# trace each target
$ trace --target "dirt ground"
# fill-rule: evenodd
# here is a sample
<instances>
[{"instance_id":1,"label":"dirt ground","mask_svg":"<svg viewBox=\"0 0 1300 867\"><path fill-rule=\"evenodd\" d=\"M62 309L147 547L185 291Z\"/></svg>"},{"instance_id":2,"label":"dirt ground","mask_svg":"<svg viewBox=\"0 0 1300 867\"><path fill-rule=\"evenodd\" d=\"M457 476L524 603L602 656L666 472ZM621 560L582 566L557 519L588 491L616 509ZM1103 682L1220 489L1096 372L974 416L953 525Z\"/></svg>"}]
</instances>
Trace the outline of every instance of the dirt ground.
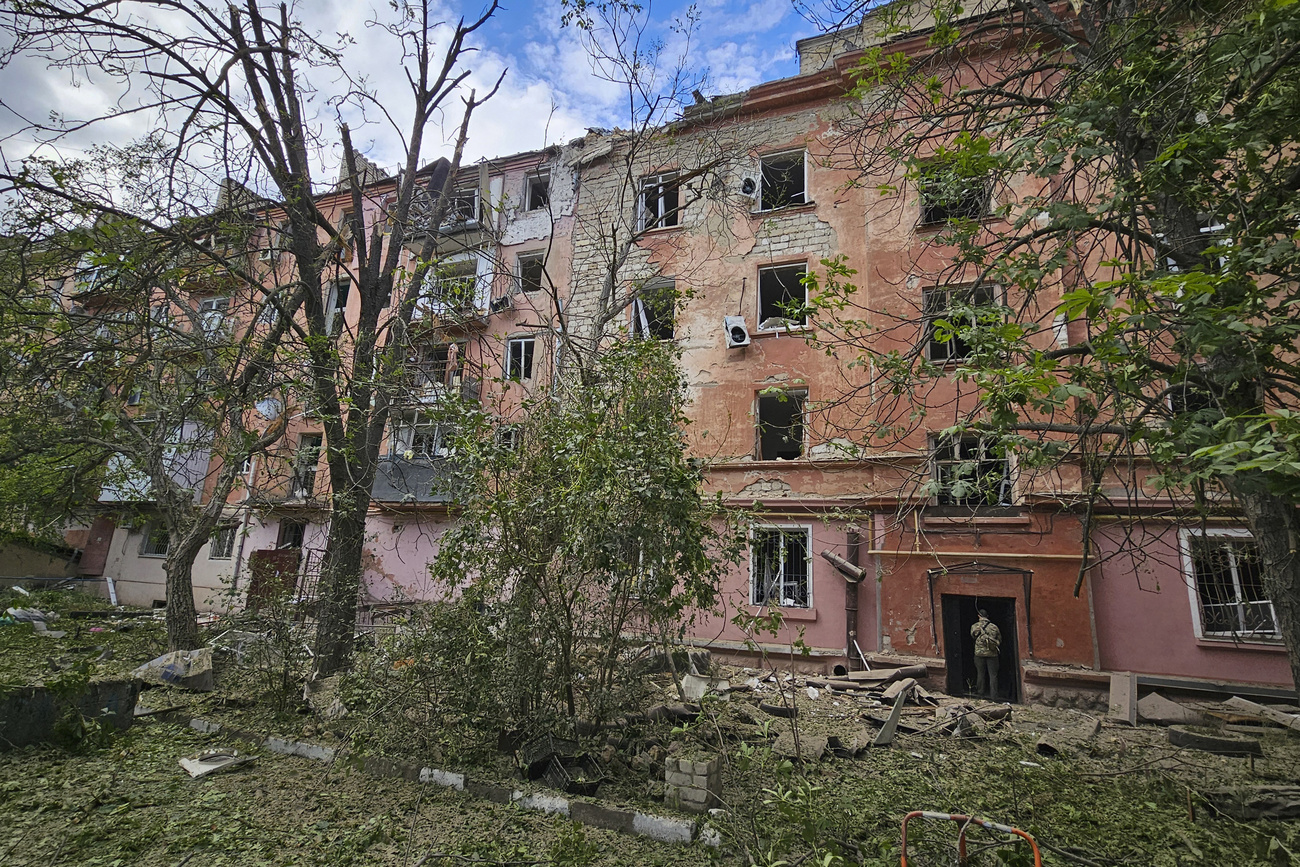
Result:
<instances>
[{"instance_id":1,"label":"dirt ground","mask_svg":"<svg viewBox=\"0 0 1300 867\"><path fill-rule=\"evenodd\" d=\"M898 865L901 857L900 821L910 809L973 814L1023 829L1038 838L1046 865L1280 865L1300 862L1300 821L1230 819L1209 809L1206 794L1225 787L1300 786L1300 733L1238 720L1261 745L1260 758L1226 757L1171 745L1165 726L1104 724L1091 736L1063 738L1057 755L1042 755L1037 742L1052 731L1076 732L1096 717L1071 710L1016 704L1007 717L958 736L944 720L959 700L936 695L934 704L905 704L894 744L845 755L845 748L872 740L891 708L874 694L813 688L775 662L770 670L715 668L733 690L703 698L699 717L630 718L583 743L608 777L598 796L603 803L665 815L663 763L666 756L722 754L724 761L720 812L709 820L721 833L721 848L669 845L589 828L428 785L370 778L341 762L332 767L252 750L258 761L227 773L192 781L177 764L177 758L228 741L151 719L116 737L0 753L0 864L512 864L627 864ZM152 708L175 706L226 725L374 752L467 773L475 780L519 785L512 759L504 754L469 766L449 758L466 732L438 732L444 753L413 755L403 734L379 716L325 724L297 705L278 713L256 699L240 670L221 660L216 693L150 689L140 700ZM71 630L63 640L33 636L27 626L0 627L0 687L44 679L60 664L114 647L113 659L95 664L95 675L122 673L160 651L161 625L144 618L123 630ZM923 858L952 844L956 825L910 829L909 864L953 863ZM1027 849L987 835L970 864L1031 865ZM654 683L654 703L681 705L676 688L665 674ZM793 720L760 708L784 703L797 707Z\"/></svg>"}]
</instances>

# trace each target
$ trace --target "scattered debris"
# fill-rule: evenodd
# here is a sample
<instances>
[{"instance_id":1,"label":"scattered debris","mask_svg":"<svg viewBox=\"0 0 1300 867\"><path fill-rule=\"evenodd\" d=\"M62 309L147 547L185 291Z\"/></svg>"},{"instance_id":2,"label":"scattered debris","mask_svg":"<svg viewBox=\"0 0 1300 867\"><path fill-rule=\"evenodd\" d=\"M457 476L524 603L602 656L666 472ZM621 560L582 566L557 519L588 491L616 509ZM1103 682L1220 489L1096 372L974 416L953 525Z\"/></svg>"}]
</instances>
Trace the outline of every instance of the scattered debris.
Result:
<instances>
[{"instance_id":1,"label":"scattered debris","mask_svg":"<svg viewBox=\"0 0 1300 867\"><path fill-rule=\"evenodd\" d=\"M35 608L11 608L7 609L5 613L15 623L30 623L37 634L43 635L53 638L62 638L66 635L65 631L50 630L47 624L58 619L59 615L55 613L47 613Z\"/></svg>"},{"instance_id":2,"label":"scattered debris","mask_svg":"<svg viewBox=\"0 0 1300 867\"><path fill-rule=\"evenodd\" d=\"M1214 730L1182 725L1174 725L1169 728L1168 735L1169 741L1172 745L1200 750L1220 755L1235 756L1263 756L1259 741Z\"/></svg>"},{"instance_id":3,"label":"scattered debris","mask_svg":"<svg viewBox=\"0 0 1300 867\"><path fill-rule=\"evenodd\" d=\"M255 756L243 755L233 748L211 748L178 760L181 767L193 778L197 778L236 767L256 760Z\"/></svg>"},{"instance_id":4,"label":"scattered debris","mask_svg":"<svg viewBox=\"0 0 1300 867\"><path fill-rule=\"evenodd\" d=\"M573 760L577 758L578 746L576 741L545 735L527 742L520 747L516 755L519 766L525 777L530 780L539 779L547 773L553 759L557 758Z\"/></svg>"},{"instance_id":5,"label":"scattered debris","mask_svg":"<svg viewBox=\"0 0 1300 867\"><path fill-rule=\"evenodd\" d=\"M830 740L828 736L804 733L797 740L792 732L783 732L773 744L772 749L774 753L782 757L806 761L817 761L827 752Z\"/></svg>"},{"instance_id":6,"label":"scattered debris","mask_svg":"<svg viewBox=\"0 0 1300 867\"><path fill-rule=\"evenodd\" d=\"M1232 710L1253 715L1277 724L1294 731L1300 732L1300 716L1282 711L1238 697L1233 697L1223 702L1224 706Z\"/></svg>"},{"instance_id":7,"label":"scattered debris","mask_svg":"<svg viewBox=\"0 0 1300 867\"><path fill-rule=\"evenodd\" d=\"M772 716L784 718L795 718L797 715L797 709L793 704L786 706L764 702L760 702L758 706L760 710Z\"/></svg>"},{"instance_id":8,"label":"scattered debris","mask_svg":"<svg viewBox=\"0 0 1300 867\"><path fill-rule=\"evenodd\" d=\"M337 721L347 716L348 710L338 695L340 676L335 675L308 682L304 686L303 698L318 718L326 722Z\"/></svg>"},{"instance_id":9,"label":"scattered debris","mask_svg":"<svg viewBox=\"0 0 1300 867\"><path fill-rule=\"evenodd\" d=\"M1151 693L1137 702L1137 713L1139 721L1161 725L1190 724L1196 725L1204 723L1204 714L1198 711L1168 699L1158 693Z\"/></svg>"},{"instance_id":10,"label":"scattered debris","mask_svg":"<svg viewBox=\"0 0 1300 867\"><path fill-rule=\"evenodd\" d=\"M894 740L903 708L910 690L909 684L915 685L914 679L908 678L895 685L902 687L893 698L893 708L887 721L873 742L873 746L889 746Z\"/></svg>"},{"instance_id":11,"label":"scattered debris","mask_svg":"<svg viewBox=\"0 0 1300 867\"><path fill-rule=\"evenodd\" d=\"M571 794L583 796L594 796L605 779L596 762L584 754L574 757L552 756L545 771L544 778L549 786Z\"/></svg>"},{"instance_id":12,"label":"scattered debris","mask_svg":"<svg viewBox=\"0 0 1300 867\"><path fill-rule=\"evenodd\" d=\"M707 694L726 695L731 689L731 685L727 680L723 680L691 674L683 675L681 680L682 692L687 702L698 702Z\"/></svg>"},{"instance_id":13,"label":"scattered debris","mask_svg":"<svg viewBox=\"0 0 1300 867\"><path fill-rule=\"evenodd\" d=\"M1138 721L1137 676L1131 672L1111 673L1110 680L1109 709L1108 717L1111 721L1125 723L1131 726L1136 726Z\"/></svg>"},{"instance_id":14,"label":"scattered debris","mask_svg":"<svg viewBox=\"0 0 1300 867\"><path fill-rule=\"evenodd\" d=\"M1088 718L1085 722L1047 734L1040 738L1034 748L1039 755L1050 757L1074 752L1095 737L1101 726L1101 721L1094 718Z\"/></svg>"},{"instance_id":15,"label":"scattered debris","mask_svg":"<svg viewBox=\"0 0 1300 867\"><path fill-rule=\"evenodd\" d=\"M201 648L193 651L175 651L164 654L134 670L131 675L154 685L176 686L197 691L213 691L212 648Z\"/></svg>"},{"instance_id":16,"label":"scattered debris","mask_svg":"<svg viewBox=\"0 0 1300 867\"><path fill-rule=\"evenodd\" d=\"M1252 820L1265 819L1288 820L1300 819L1300 786L1289 785L1283 786L1260 785L1262 786L1220 788L1202 794L1205 799L1215 812L1238 820Z\"/></svg>"}]
</instances>

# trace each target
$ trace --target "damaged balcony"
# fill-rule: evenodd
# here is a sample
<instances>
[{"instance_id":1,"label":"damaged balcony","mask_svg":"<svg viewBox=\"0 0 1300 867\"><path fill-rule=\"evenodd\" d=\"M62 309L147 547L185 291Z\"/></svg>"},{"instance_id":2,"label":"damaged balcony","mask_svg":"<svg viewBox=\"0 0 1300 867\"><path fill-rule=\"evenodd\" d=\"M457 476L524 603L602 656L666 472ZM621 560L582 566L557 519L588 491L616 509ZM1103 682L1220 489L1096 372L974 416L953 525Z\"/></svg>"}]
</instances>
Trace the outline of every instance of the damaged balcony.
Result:
<instances>
[{"instance_id":1,"label":"damaged balcony","mask_svg":"<svg viewBox=\"0 0 1300 867\"><path fill-rule=\"evenodd\" d=\"M441 504L451 502L456 473L450 446L450 430L419 408L394 413L388 453L381 457L372 492L372 499L377 502Z\"/></svg>"}]
</instances>

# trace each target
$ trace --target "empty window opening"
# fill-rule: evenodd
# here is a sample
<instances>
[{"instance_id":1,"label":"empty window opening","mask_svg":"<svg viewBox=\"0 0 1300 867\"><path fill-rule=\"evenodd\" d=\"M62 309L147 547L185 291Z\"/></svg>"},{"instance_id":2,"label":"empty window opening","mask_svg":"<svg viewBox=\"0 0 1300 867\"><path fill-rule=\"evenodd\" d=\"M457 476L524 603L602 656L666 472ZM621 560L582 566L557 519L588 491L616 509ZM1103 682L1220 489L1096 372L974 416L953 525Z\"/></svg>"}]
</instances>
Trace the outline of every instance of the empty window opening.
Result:
<instances>
[{"instance_id":1,"label":"empty window opening","mask_svg":"<svg viewBox=\"0 0 1300 867\"><path fill-rule=\"evenodd\" d=\"M923 303L927 357L932 361L942 364L966 361L973 353L970 330L980 327L997 325L1002 316L995 306L995 287L987 284L973 287L957 288L938 287L924 290Z\"/></svg>"},{"instance_id":2,"label":"empty window opening","mask_svg":"<svg viewBox=\"0 0 1300 867\"><path fill-rule=\"evenodd\" d=\"M350 278L340 277L330 283L327 297L326 312L326 334L332 334L336 327L344 320L350 289Z\"/></svg>"},{"instance_id":3,"label":"empty window opening","mask_svg":"<svg viewBox=\"0 0 1300 867\"><path fill-rule=\"evenodd\" d=\"M533 373L535 342L535 338L514 338L507 341L506 374L505 379L520 381L533 379Z\"/></svg>"},{"instance_id":4,"label":"empty window opening","mask_svg":"<svg viewBox=\"0 0 1300 867\"><path fill-rule=\"evenodd\" d=\"M919 185L921 220L922 225L942 224L957 219L977 220L991 213L991 184L987 178L972 179L952 176L951 171L935 165L923 173Z\"/></svg>"},{"instance_id":5,"label":"empty window opening","mask_svg":"<svg viewBox=\"0 0 1300 867\"><path fill-rule=\"evenodd\" d=\"M760 169L759 210L770 210L804 204L806 199L805 153L800 151L763 157L760 161Z\"/></svg>"},{"instance_id":6,"label":"empty window opening","mask_svg":"<svg viewBox=\"0 0 1300 867\"><path fill-rule=\"evenodd\" d=\"M463 226L477 223L479 219L479 198L477 189L462 189L450 193L447 202L447 207L443 221L443 226Z\"/></svg>"},{"instance_id":7,"label":"empty window opening","mask_svg":"<svg viewBox=\"0 0 1300 867\"><path fill-rule=\"evenodd\" d=\"M645 230L679 225L680 209L680 191L677 174L673 172L649 176L641 179L639 202L640 220L640 229Z\"/></svg>"},{"instance_id":8,"label":"empty window opening","mask_svg":"<svg viewBox=\"0 0 1300 867\"><path fill-rule=\"evenodd\" d=\"M802 282L807 273L807 264L792 265L759 269L759 304L758 327L761 331L788 327L797 327L806 324L807 289Z\"/></svg>"},{"instance_id":9,"label":"empty window opening","mask_svg":"<svg viewBox=\"0 0 1300 867\"><path fill-rule=\"evenodd\" d=\"M811 527L791 528L758 528L752 532L750 549L751 561L751 604L803 608L811 606Z\"/></svg>"},{"instance_id":10,"label":"empty window opening","mask_svg":"<svg viewBox=\"0 0 1300 867\"><path fill-rule=\"evenodd\" d=\"M159 520L151 520L144 527L140 554L144 557L164 557L169 553L170 539L168 531L164 523Z\"/></svg>"},{"instance_id":11,"label":"empty window opening","mask_svg":"<svg viewBox=\"0 0 1300 867\"><path fill-rule=\"evenodd\" d=\"M315 492L319 458L323 441L323 434L304 434L300 437L298 451L296 456L290 498L311 498Z\"/></svg>"},{"instance_id":12,"label":"empty window opening","mask_svg":"<svg viewBox=\"0 0 1300 867\"><path fill-rule=\"evenodd\" d=\"M935 442L933 452L933 476L938 488L936 498L938 505L975 507L1011 504L1012 484L1005 449L994 438L973 436L939 438Z\"/></svg>"},{"instance_id":13,"label":"empty window opening","mask_svg":"<svg viewBox=\"0 0 1300 867\"><path fill-rule=\"evenodd\" d=\"M1187 545L1193 571L1202 635L1216 637L1247 636L1272 639L1280 637L1276 615L1269 595L1264 588L1259 552L1254 539L1238 535L1207 535L1187 535Z\"/></svg>"},{"instance_id":14,"label":"empty window opening","mask_svg":"<svg viewBox=\"0 0 1300 867\"><path fill-rule=\"evenodd\" d=\"M804 453L804 406L807 393L800 391L782 391L773 393L760 393L757 403L759 451L759 460L789 460L801 458Z\"/></svg>"},{"instance_id":15,"label":"empty window opening","mask_svg":"<svg viewBox=\"0 0 1300 867\"><path fill-rule=\"evenodd\" d=\"M304 545L307 522L301 520L281 519L277 539L277 548L292 548L301 549Z\"/></svg>"},{"instance_id":16,"label":"empty window opening","mask_svg":"<svg viewBox=\"0 0 1300 867\"><path fill-rule=\"evenodd\" d=\"M390 441L390 456L410 460L430 460L446 456L449 452L449 443L446 429L425 414L414 412L396 416Z\"/></svg>"},{"instance_id":17,"label":"empty window opening","mask_svg":"<svg viewBox=\"0 0 1300 867\"><path fill-rule=\"evenodd\" d=\"M533 211L548 208L550 203L549 186L549 175L544 173L527 177L526 186L527 210Z\"/></svg>"},{"instance_id":18,"label":"empty window opening","mask_svg":"<svg viewBox=\"0 0 1300 867\"><path fill-rule=\"evenodd\" d=\"M518 268L520 288L525 292L533 292L543 289L545 273L545 255L540 253L532 253L518 255Z\"/></svg>"},{"instance_id":19,"label":"empty window opening","mask_svg":"<svg viewBox=\"0 0 1300 867\"><path fill-rule=\"evenodd\" d=\"M637 338L670 341L674 339L675 302L676 294L673 283L644 288L640 297L634 299L632 307L632 335Z\"/></svg>"},{"instance_id":20,"label":"empty window opening","mask_svg":"<svg viewBox=\"0 0 1300 867\"><path fill-rule=\"evenodd\" d=\"M232 557L237 527L234 523L220 526L213 531L209 546L209 559L228 559Z\"/></svg>"},{"instance_id":21,"label":"empty window opening","mask_svg":"<svg viewBox=\"0 0 1300 867\"><path fill-rule=\"evenodd\" d=\"M497 444L503 449L509 451L514 451L518 449L521 435L519 425L511 423L503 423L498 426L496 433Z\"/></svg>"}]
</instances>

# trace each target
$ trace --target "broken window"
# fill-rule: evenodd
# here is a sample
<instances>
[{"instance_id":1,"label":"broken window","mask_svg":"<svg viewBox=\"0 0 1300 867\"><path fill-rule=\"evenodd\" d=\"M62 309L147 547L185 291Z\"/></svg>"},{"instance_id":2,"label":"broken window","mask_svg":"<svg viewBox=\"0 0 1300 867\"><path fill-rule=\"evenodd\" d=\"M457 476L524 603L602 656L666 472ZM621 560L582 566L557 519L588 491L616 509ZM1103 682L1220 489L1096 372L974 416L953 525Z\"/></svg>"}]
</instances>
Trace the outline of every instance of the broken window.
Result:
<instances>
[{"instance_id":1,"label":"broken window","mask_svg":"<svg viewBox=\"0 0 1300 867\"><path fill-rule=\"evenodd\" d=\"M390 442L390 456L410 460L430 460L446 456L449 452L449 444L445 428L423 413L410 412L401 414L395 417Z\"/></svg>"},{"instance_id":2,"label":"broken window","mask_svg":"<svg viewBox=\"0 0 1300 867\"><path fill-rule=\"evenodd\" d=\"M326 307L326 334L332 334L337 324L341 323L344 319L350 290L350 278L340 277L329 284Z\"/></svg>"},{"instance_id":3,"label":"broken window","mask_svg":"<svg viewBox=\"0 0 1300 867\"><path fill-rule=\"evenodd\" d=\"M432 279L427 282L426 299L433 310L439 312L463 310L472 306L477 280L478 258L468 258L442 262L433 271Z\"/></svg>"},{"instance_id":4,"label":"broken window","mask_svg":"<svg viewBox=\"0 0 1300 867\"><path fill-rule=\"evenodd\" d=\"M639 226L642 231L679 225L680 209L680 192L677 173L671 172L641 178L638 202L639 212Z\"/></svg>"},{"instance_id":5,"label":"broken window","mask_svg":"<svg viewBox=\"0 0 1300 867\"><path fill-rule=\"evenodd\" d=\"M759 460L791 460L801 458L804 453L804 404L807 396L805 391L776 391L759 393L757 405Z\"/></svg>"},{"instance_id":6,"label":"broken window","mask_svg":"<svg viewBox=\"0 0 1300 867\"><path fill-rule=\"evenodd\" d=\"M304 545L307 522L302 520L281 519L279 527L276 547L280 549L291 548L301 549Z\"/></svg>"},{"instance_id":7,"label":"broken window","mask_svg":"<svg viewBox=\"0 0 1300 867\"><path fill-rule=\"evenodd\" d=\"M931 361L942 364L966 361L973 353L969 330L986 326L991 327L1001 322L1001 313L995 305L995 287L983 284L975 287L953 288L940 287L923 290L923 299L927 356Z\"/></svg>"},{"instance_id":8,"label":"broken window","mask_svg":"<svg viewBox=\"0 0 1300 867\"><path fill-rule=\"evenodd\" d=\"M218 526L213 532L209 546L209 559L228 559L232 557L237 527L234 523Z\"/></svg>"},{"instance_id":9,"label":"broken window","mask_svg":"<svg viewBox=\"0 0 1300 867\"><path fill-rule=\"evenodd\" d=\"M811 607L811 527L765 527L753 529L750 547L751 569L751 604L803 608Z\"/></svg>"},{"instance_id":10,"label":"broken window","mask_svg":"<svg viewBox=\"0 0 1300 867\"><path fill-rule=\"evenodd\" d=\"M526 204L529 211L545 209L550 205L549 186L549 173L541 173L529 176L526 180Z\"/></svg>"},{"instance_id":11,"label":"broken window","mask_svg":"<svg viewBox=\"0 0 1300 867\"><path fill-rule=\"evenodd\" d=\"M1225 637L1246 635L1251 637L1275 639L1280 637L1276 616L1270 597L1264 588L1258 547L1253 539L1236 531L1210 531L1202 535L1186 535L1187 550L1191 564L1200 617L1200 631L1203 636Z\"/></svg>"},{"instance_id":12,"label":"broken window","mask_svg":"<svg viewBox=\"0 0 1300 867\"><path fill-rule=\"evenodd\" d=\"M794 152L772 155L761 158L760 163L759 210L772 210L806 203L805 155L803 150Z\"/></svg>"},{"instance_id":13,"label":"broken window","mask_svg":"<svg viewBox=\"0 0 1300 867\"><path fill-rule=\"evenodd\" d=\"M807 273L807 264L799 264L759 269L759 305L758 330L769 330L787 327L796 327L806 324L807 295L803 280Z\"/></svg>"},{"instance_id":14,"label":"broken window","mask_svg":"<svg viewBox=\"0 0 1300 867\"><path fill-rule=\"evenodd\" d=\"M219 335L223 330L230 301L229 297L220 296L203 299L200 303L199 315L203 337L213 338Z\"/></svg>"},{"instance_id":15,"label":"broken window","mask_svg":"<svg viewBox=\"0 0 1300 867\"><path fill-rule=\"evenodd\" d=\"M940 437L935 440L932 455L934 480L938 488L936 499L939 505L977 507L983 506L1010 505L1012 501L1012 481L1005 449L995 438L972 436Z\"/></svg>"},{"instance_id":16,"label":"broken window","mask_svg":"<svg viewBox=\"0 0 1300 867\"><path fill-rule=\"evenodd\" d=\"M529 380L533 379L533 370L535 346L535 338L512 338L507 343L505 379L518 381Z\"/></svg>"},{"instance_id":17,"label":"broken window","mask_svg":"<svg viewBox=\"0 0 1300 867\"><path fill-rule=\"evenodd\" d=\"M543 288L545 271L545 256L541 253L528 253L518 255L518 271L520 288L525 292L532 292L539 291Z\"/></svg>"},{"instance_id":18,"label":"broken window","mask_svg":"<svg viewBox=\"0 0 1300 867\"><path fill-rule=\"evenodd\" d=\"M520 438L520 430L518 424L508 423L502 423L497 427L496 434L497 443L503 449L510 451L514 451L518 449Z\"/></svg>"},{"instance_id":19,"label":"broken window","mask_svg":"<svg viewBox=\"0 0 1300 867\"><path fill-rule=\"evenodd\" d=\"M140 554L144 557L164 557L168 554L170 543L169 533L165 525L162 521L155 519L146 523L143 532Z\"/></svg>"},{"instance_id":20,"label":"broken window","mask_svg":"<svg viewBox=\"0 0 1300 867\"><path fill-rule=\"evenodd\" d=\"M454 385L459 382L463 371L464 357L464 343L445 343L443 344L428 344L412 347L408 354L406 364L406 372L411 388L418 390Z\"/></svg>"},{"instance_id":21,"label":"broken window","mask_svg":"<svg viewBox=\"0 0 1300 867\"><path fill-rule=\"evenodd\" d=\"M290 494L290 498L311 498L315 492L319 458L324 437L320 434L302 434L299 440L299 447L296 457Z\"/></svg>"},{"instance_id":22,"label":"broken window","mask_svg":"<svg viewBox=\"0 0 1300 867\"><path fill-rule=\"evenodd\" d=\"M951 169L940 165L932 165L923 170L919 183L919 193L922 225L943 224L955 219L977 220L991 214L991 184L988 178L968 178L956 176Z\"/></svg>"},{"instance_id":23,"label":"broken window","mask_svg":"<svg viewBox=\"0 0 1300 867\"><path fill-rule=\"evenodd\" d=\"M455 190L448 195L447 207L443 220L443 227L461 227L478 224L479 219L479 197L477 188Z\"/></svg>"},{"instance_id":24,"label":"broken window","mask_svg":"<svg viewBox=\"0 0 1300 867\"><path fill-rule=\"evenodd\" d=\"M637 338L670 341L674 339L675 302L676 296L674 283L669 283L643 288L640 296L634 299L632 306L632 335Z\"/></svg>"}]
</instances>

